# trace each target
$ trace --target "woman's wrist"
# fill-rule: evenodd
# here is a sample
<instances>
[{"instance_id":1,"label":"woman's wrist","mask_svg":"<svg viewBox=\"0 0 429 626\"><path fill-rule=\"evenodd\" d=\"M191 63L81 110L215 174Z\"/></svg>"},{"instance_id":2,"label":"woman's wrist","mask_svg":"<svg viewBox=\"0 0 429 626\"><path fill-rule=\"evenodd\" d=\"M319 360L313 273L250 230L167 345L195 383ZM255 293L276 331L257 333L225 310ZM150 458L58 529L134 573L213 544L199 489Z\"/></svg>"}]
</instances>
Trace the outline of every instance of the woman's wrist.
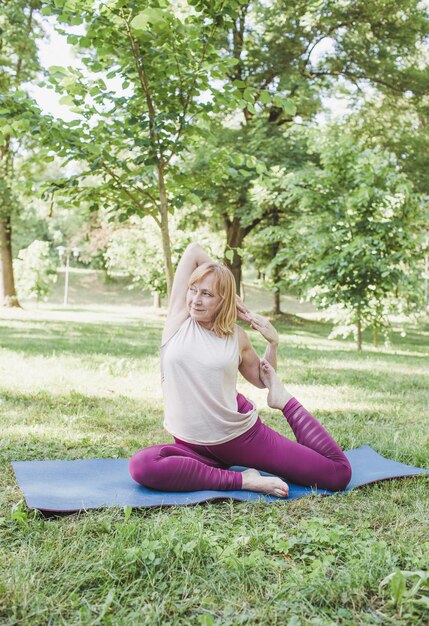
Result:
<instances>
[{"instance_id":1,"label":"woman's wrist","mask_svg":"<svg viewBox=\"0 0 429 626\"><path fill-rule=\"evenodd\" d=\"M268 345L266 349L270 348L274 350L277 350L279 344L279 340L278 338L274 340L267 340Z\"/></svg>"}]
</instances>

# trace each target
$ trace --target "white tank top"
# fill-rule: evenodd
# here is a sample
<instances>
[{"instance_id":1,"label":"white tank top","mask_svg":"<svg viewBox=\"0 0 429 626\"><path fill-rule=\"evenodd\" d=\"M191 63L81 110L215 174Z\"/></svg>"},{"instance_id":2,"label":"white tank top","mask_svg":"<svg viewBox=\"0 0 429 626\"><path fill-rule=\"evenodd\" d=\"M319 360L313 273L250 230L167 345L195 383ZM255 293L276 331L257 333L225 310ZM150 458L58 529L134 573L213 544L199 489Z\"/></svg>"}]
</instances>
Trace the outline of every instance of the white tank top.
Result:
<instances>
[{"instance_id":1,"label":"white tank top","mask_svg":"<svg viewBox=\"0 0 429 626\"><path fill-rule=\"evenodd\" d=\"M185 442L204 445L224 443L244 433L254 425L258 417L255 405L248 413L241 414L237 410L236 386L239 363L239 350L237 328L231 336L219 337L212 331L205 328L189 317L168 341L161 346L161 376L164 399L164 426L169 433Z\"/></svg>"}]
</instances>

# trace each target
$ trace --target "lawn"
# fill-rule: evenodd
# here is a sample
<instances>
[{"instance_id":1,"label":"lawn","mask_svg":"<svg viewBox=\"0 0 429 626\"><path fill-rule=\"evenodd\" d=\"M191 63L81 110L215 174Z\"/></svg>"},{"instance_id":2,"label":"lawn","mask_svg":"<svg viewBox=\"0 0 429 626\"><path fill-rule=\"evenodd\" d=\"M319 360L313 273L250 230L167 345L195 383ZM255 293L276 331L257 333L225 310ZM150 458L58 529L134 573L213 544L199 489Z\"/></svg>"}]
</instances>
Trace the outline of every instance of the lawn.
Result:
<instances>
[{"instance_id":1,"label":"lawn","mask_svg":"<svg viewBox=\"0 0 429 626\"><path fill-rule=\"evenodd\" d=\"M66 308L53 304L0 313L0 423L1 427L0 618L1 625L93 625L188 624L205 625L274 624L294 626L301 624L423 624L429 620L429 483L427 477L389 481L339 496L324 498L315 496L287 503L223 503L174 508L104 510L47 519L26 509L10 464L11 460L128 457L140 447L170 440L163 430L158 351L164 314L133 304L91 306L84 302ZM377 452L399 461L429 468L429 448L427 402L429 325L423 321L409 328L405 337L393 332L389 347L357 353L352 341L328 340L329 326L317 320L287 316L275 321L281 337L279 372L291 391L327 426L344 449L370 444ZM280 415L266 408L264 390L251 389L242 379L238 387L259 405L263 419L286 435L289 429ZM251 335L260 352L264 347L252 331Z\"/></svg>"}]
</instances>

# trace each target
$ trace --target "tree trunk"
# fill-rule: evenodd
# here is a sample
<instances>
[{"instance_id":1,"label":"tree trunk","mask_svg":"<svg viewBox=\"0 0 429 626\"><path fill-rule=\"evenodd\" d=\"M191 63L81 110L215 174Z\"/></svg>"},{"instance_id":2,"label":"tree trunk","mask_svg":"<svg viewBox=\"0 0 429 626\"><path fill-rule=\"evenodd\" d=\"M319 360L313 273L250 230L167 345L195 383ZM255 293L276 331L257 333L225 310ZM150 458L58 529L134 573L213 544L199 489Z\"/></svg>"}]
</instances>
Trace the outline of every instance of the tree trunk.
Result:
<instances>
[{"instance_id":1,"label":"tree trunk","mask_svg":"<svg viewBox=\"0 0 429 626\"><path fill-rule=\"evenodd\" d=\"M161 230L164 262L167 284L167 297L169 298L171 293L174 275L171 254L171 244L169 230L168 207L168 203L165 184L164 169L162 162L157 165L160 202Z\"/></svg>"},{"instance_id":2,"label":"tree trunk","mask_svg":"<svg viewBox=\"0 0 429 626\"><path fill-rule=\"evenodd\" d=\"M273 312L275 315L279 315L282 313L281 308L281 292L280 288L278 284L280 280L280 273L279 266L275 265L272 271L272 278L274 285L275 289L274 294L274 301ZM273 251L273 258L275 258L277 254L279 249L279 245L275 244Z\"/></svg>"},{"instance_id":3,"label":"tree trunk","mask_svg":"<svg viewBox=\"0 0 429 626\"><path fill-rule=\"evenodd\" d=\"M10 215L0 221L0 306L13 307L20 307L17 296L15 287L12 256L11 239L11 222Z\"/></svg>"},{"instance_id":4,"label":"tree trunk","mask_svg":"<svg viewBox=\"0 0 429 626\"><path fill-rule=\"evenodd\" d=\"M280 303L281 298L280 289L277 289L274 293L274 299L273 314L275 315L279 315L282 313L281 308L281 301Z\"/></svg>"},{"instance_id":5,"label":"tree trunk","mask_svg":"<svg viewBox=\"0 0 429 626\"><path fill-rule=\"evenodd\" d=\"M373 344L375 348L378 348L379 343L378 340L378 329L376 325L374 325L373 328Z\"/></svg>"},{"instance_id":6,"label":"tree trunk","mask_svg":"<svg viewBox=\"0 0 429 626\"><path fill-rule=\"evenodd\" d=\"M153 307L156 308L161 308L162 305L160 293L158 292L154 292L153 295Z\"/></svg>"},{"instance_id":7,"label":"tree trunk","mask_svg":"<svg viewBox=\"0 0 429 626\"><path fill-rule=\"evenodd\" d=\"M157 165L159 200L160 225L161 231L163 252L167 286L167 296L169 300L172 288L174 275L171 257L171 246L169 230L168 207L168 203L165 180L165 170L166 164L164 160L159 134L155 126L156 111L151 91L144 66L144 55L141 53L138 41L134 38L129 22L125 16L124 12L121 8L121 17L124 20L141 85L145 96L149 114L149 130L153 153L157 160Z\"/></svg>"},{"instance_id":8,"label":"tree trunk","mask_svg":"<svg viewBox=\"0 0 429 626\"><path fill-rule=\"evenodd\" d=\"M225 252L231 249L233 252L233 257L232 261L228 260L224 255L224 262L229 268L233 274L236 282L236 290L237 294L241 294L242 270L242 257L237 253L237 249L241 247L247 231L240 225L240 221L238 217L234 216L233 220L224 219L224 225L225 227L227 244Z\"/></svg>"},{"instance_id":9,"label":"tree trunk","mask_svg":"<svg viewBox=\"0 0 429 626\"><path fill-rule=\"evenodd\" d=\"M240 288L240 296L243 302L247 301L246 300L246 295L244 283L245 282L241 281Z\"/></svg>"},{"instance_id":10,"label":"tree trunk","mask_svg":"<svg viewBox=\"0 0 429 626\"><path fill-rule=\"evenodd\" d=\"M429 268L429 258L427 254L425 256L424 264L425 262L424 279L424 311L428 310L429 301L428 296L428 290Z\"/></svg>"},{"instance_id":11,"label":"tree trunk","mask_svg":"<svg viewBox=\"0 0 429 626\"><path fill-rule=\"evenodd\" d=\"M356 323L357 329L357 349L358 351L362 351L362 327L360 310L358 310Z\"/></svg>"}]
</instances>

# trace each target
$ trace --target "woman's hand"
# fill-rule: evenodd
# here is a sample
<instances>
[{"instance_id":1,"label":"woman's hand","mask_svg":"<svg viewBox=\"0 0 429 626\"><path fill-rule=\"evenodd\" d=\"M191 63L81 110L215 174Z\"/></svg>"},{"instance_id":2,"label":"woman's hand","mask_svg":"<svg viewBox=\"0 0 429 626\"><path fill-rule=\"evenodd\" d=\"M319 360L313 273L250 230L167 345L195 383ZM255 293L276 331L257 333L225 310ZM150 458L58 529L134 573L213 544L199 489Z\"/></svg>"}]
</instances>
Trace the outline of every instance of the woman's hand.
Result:
<instances>
[{"instance_id":1,"label":"woman's hand","mask_svg":"<svg viewBox=\"0 0 429 626\"><path fill-rule=\"evenodd\" d=\"M269 343L278 345L279 341L279 337L277 331L268 319L258 314L250 313L250 324L253 329L258 331L266 340Z\"/></svg>"},{"instance_id":2,"label":"woman's hand","mask_svg":"<svg viewBox=\"0 0 429 626\"><path fill-rule=\"evenodd\" d=\"M264 357L272 366L276 371L277 367L277 349L279 341L279 337L277 332L268 319L260 315L253 313L248 309L240 298L236 296L237 317L239 320L249 324L253 329L258 331L265 339L269 343L266 347ZM260 379L259 373L260 359L251 344L245 332L240 328L241 343L240 352L242 358L240 367L240 371L244 377L257 387L265 387L264 383Z\"/></svg>"},{"instance_id":3,"label":"woman's hand","mask_svg":"<svg viewBox=\"0 0 429 626\"><path fill-rule=\"evenodd\" d=\"M251 312L246 306L242 300L237 294L236 296L236 300L237 318L238 320L249 323L251 322Z\"/></svg>"},{"instance_id":4,"label":"woman's hand","mask_svg":"<svg viewBox=\"0 0 429 626\"><path fill-rule=\"evenodd\" d=\"M277 344L279 343L279 337L277 332L268 319L260 315L251 312L246 306L240 297L236 295L237 319L247 323L254 329L261 333L261 335L265 338L267 342Z\"/></svg>"}]
</instances>

